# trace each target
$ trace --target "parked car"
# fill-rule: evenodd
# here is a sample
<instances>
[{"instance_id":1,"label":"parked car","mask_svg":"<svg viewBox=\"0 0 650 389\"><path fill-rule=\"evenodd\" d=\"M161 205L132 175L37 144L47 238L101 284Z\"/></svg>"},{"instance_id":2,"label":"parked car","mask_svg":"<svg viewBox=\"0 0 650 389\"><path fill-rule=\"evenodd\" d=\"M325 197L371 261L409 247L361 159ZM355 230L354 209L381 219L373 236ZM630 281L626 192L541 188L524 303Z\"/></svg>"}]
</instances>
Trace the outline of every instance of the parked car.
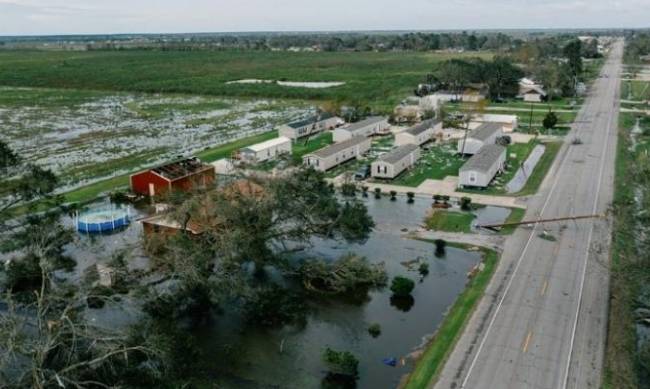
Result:
<instances>
[{"instance_id":1,"label":"parked car","mask_svg":"<svg viewBox=\"0 0 650 389\"><path fill-rule=\"evenodd\" d=\"M360 181L365 179L369 177L371 173L371 166L369 165L365 165L357 170L354 175L354 179L358 181Z\"/></svg>"}]
</instances>

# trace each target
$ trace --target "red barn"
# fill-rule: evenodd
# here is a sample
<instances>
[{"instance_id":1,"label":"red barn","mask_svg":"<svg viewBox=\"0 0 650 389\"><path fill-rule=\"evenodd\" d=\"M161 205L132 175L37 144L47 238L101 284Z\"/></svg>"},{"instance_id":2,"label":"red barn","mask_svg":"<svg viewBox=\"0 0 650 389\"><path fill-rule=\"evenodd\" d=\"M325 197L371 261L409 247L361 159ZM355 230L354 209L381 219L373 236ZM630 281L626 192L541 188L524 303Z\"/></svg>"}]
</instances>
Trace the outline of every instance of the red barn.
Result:
<instances>
[{"instance_id":1,"label":"red barn","mask_svg":"<svg viewBox=\"0 0 650 389\"><path fill-rule=\"evenodd\" d=\"M130 180L131 188L134 193L146 196L156 196L163 195L170 191L188 191L195 187L205 187L213 183L215 179L215 174L214 167L203 163L198 158L193 157L168 164L134 174L130 176Z\"/></svg>"}]
</instances>

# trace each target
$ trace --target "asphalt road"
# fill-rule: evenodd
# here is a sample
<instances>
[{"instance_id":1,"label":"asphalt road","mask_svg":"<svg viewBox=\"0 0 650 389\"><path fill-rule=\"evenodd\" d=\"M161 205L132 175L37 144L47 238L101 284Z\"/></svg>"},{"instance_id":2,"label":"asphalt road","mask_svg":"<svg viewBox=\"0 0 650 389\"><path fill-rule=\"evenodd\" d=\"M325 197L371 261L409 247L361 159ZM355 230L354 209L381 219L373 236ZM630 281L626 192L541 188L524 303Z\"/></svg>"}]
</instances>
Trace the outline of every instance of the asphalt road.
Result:
<instances>
[{"instance_id":1,"label":"asphalt road","mask_svg":"<svg viewBox=\"0 0 650 389\"><path fill-rule=\"evenodd\" d=\"M533 227L520 227L506 242L500 264L486 292L445 366L435 388L555 389L576 388L599 388L605 346L608 294L608 273L610 233L609 217L557 223L538 224ZM612 201L620 86L621 60L624 45L621 40L614 47L597 80L539 193L530 200L526 219L545 218L607 213ZM573 145L571 141L576 137L582 140L582 145ZM548 234L542 238L545 229Z\"/></svg>"}]
</instances>

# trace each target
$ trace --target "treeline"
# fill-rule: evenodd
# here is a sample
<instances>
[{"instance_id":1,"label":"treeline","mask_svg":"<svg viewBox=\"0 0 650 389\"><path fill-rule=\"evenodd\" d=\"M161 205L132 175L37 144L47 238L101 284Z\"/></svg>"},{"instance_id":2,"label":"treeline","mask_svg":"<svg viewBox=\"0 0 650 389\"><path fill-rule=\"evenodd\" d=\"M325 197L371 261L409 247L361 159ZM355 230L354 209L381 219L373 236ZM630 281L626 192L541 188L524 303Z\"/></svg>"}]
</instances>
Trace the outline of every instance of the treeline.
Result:
<instances>
[{"instance_id":1,"label":"treeline","mask_svg":"<svg viewBox=\"0 0 650 389\"><path fill-rule=\"evenodd\" d=\"M626 42L625 57L626 63L637 63L641 62L641 57L644 56L650 55L650 33L647 32L643 33L631 33L626 36Z\"/></svg>"},{"instance_id":2,"label":"treeline","mask_svg":"<svg viewBox=\"0 0 650 389\"><path fill-rule=\"evenodd\" d=\"M107 50L152 49L188 51L197 50L237 49L254 50L304 50L327 51L388 51L393 50L416 51L449 50L477 51L482 50L506 50L519 41L510 36L502 33L489 33L479 34L464 32L460 33L436 33L372 34L350 33L327 34L323 33L295 34L280 35L276 34L228 35L180 37L173 38L163 37L130 40L109 40L86 44L87 50Z\"/></svg>"}]
</instances>

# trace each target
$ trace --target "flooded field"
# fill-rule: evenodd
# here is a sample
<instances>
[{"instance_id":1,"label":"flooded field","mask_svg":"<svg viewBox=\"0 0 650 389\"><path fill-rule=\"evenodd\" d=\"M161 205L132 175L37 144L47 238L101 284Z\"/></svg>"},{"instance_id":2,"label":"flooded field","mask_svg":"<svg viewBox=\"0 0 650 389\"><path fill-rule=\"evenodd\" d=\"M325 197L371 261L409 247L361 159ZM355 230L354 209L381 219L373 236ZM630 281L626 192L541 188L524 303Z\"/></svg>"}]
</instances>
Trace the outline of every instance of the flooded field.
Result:
<instances>
[{"instance_id":1,"label":"flooded field","mask_svg":"<svg viewBox=\"0 0 650 389\"><path fill-rule=\"evenodd\" d=\"M138 167L158 163L180 155L190 154L236 139L270 130L280 123L300 118L310 113L312 107L296 101L263 99L259 100L177 95L118 93L54 89L11 88L1 87L0 92L0 133L26 160L48 167L58 173L67 187L129 172Z\"/></svg>"},{"instance_id":2,"label":"flooded field","mask_svg":"<svg viewBox=\"0 0 650 389\"><path fill-rule=\"evenodd\" d=\"M203 363L197 367L196 377L224 388L319 388L325 375L320 356L324 347L351 351L360 358L359 388L393 388L412 367L412 356L421 349L443 319L445 312L465 286L468 272L481 260L481 254L448 246L445 257L434 257L434 247L431 243L402 238L403 230L416 228L431 205L431 201L418 198L414 204L407 204L405 198L400 196L395 203L386 198L377 200L370 198L364 200L378 227L366 243L352 245L326 240L313 240L313 246L299 253L299 257L320 257L335 259L344 254L352 252L365 256L373 263L383 262L390 277L402 275L417 281L412 300L396 302L387 288L370 292L365 299L325 298L305 297L310 310L306 322L301 325L289 325L273 330L244 324L235 307L227 308L209 324L196 330L195 334L203 348ZM136 223L120 234L94 236L80 235L77 242L69 248L71 254L82 257L79 268L89 266L98 255L111 256L128 249L133 253L133 267L145 266L146 260L138 250L141 225ZM132 312L121 313L105 308L89 313L95 320L127 323ZM430 274L422 278L414 265L422 262L430 264ZM381 335L374 339L366 330L373 322L381 325ZM404 359L405 363L392 367L381 362L385 358Z\"/></svg>"}]
</instances>

